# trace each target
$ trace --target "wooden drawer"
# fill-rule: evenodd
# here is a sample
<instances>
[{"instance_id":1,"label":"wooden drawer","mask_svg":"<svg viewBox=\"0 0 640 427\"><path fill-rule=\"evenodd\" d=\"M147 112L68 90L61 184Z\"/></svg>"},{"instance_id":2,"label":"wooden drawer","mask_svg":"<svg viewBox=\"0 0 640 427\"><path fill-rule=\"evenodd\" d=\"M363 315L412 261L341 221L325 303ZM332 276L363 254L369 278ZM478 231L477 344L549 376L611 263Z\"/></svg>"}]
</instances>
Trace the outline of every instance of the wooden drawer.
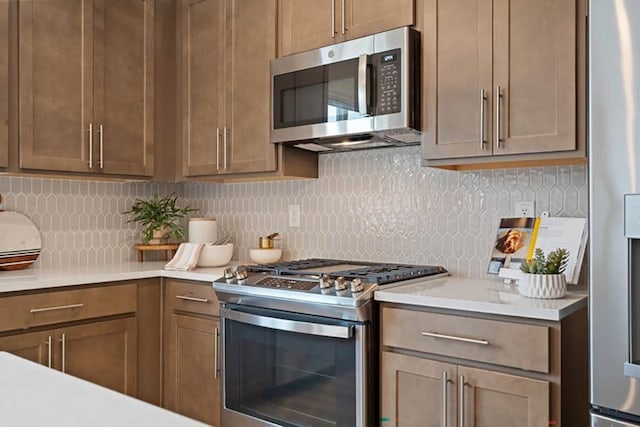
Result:
<instances>
[{"instance_id":1,"label":"wooden drawer","mask_svg":"<svg viewBox=\"0 0 640 427\"><path fill-rule=\"evenodd\" d=\"M215 316L219 316L219 303L212 286L211 282L191 282L172 280L168 280L166 285L165 296L167 311L179 311L195 313Z\"/></svg>"},{"instance_id":2,"label":"wooden drawer","mask_svg":"<svg viewBox=\"0 0 640 427\"><path fill-rule=\"evenodd\" d=\"M464 317L387 307L382 308L382 339L383 345L454 357L547 373L549 372L549 328L545 326Z\"/></svg>"},{"instance_id":3,"label":"wooden drawer","mask_svg":"<svg viewBox=\"0 0 640 427\"><path fill-rule=\"evenodd\" d=\"M32 294L0 297L0 331L16 330L45 325L134 312L137 306L137 284L124 284L94 287L84 287L76 289L59 291L50 291Z\"/></svg>"}]
</instances>

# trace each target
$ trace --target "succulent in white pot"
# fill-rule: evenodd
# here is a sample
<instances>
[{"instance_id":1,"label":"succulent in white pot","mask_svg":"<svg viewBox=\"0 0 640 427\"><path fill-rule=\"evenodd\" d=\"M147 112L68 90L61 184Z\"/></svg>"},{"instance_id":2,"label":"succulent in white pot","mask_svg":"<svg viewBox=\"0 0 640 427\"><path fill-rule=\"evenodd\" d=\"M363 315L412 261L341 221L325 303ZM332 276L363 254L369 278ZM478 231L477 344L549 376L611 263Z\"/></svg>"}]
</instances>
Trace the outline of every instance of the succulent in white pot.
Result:
<instances>
[{"instance_id":1,"label":"succulent in white pot","mask_svg":"<svg viewBox=\"0 0 640 427\"><path fill-rule=\"evenodd\" d=\"M521 264L520 268L525 274L521 276L518 285L518 292L525 297L534 298L549 299L562 298L566 293L566 278L564 274L567 264L569 256L569 252L562 247L550 252L546 256L540 248L536 248L534 252L534 257Z\"/></svg>"}]
</instances>

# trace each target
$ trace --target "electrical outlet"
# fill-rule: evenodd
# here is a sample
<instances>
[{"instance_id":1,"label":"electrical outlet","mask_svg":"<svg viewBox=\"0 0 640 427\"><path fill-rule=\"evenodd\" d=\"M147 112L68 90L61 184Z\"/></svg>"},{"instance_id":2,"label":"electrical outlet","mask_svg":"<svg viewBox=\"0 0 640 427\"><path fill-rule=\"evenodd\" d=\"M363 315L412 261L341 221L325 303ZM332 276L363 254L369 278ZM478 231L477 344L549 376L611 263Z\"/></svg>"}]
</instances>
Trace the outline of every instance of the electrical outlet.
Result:
<instances>
[{"instance_id":1,"label":"electrical outlet","mask_svg":"<svg viewBox=\"0 0 640 427\"><path fill-rule=\"evenodd\" d=\"M535 201L520 201L514 203L514 217L535 217Z\"/></svg>"},{"instance_id":2,"label":"electrical outlet","mask_svg":"<svg viewBox=\"0 0 640 427\"><path fill-rule=\"evenodd\" d=\"M297 205L290 205L288 206L289 218L289 226L292 227L300 227L300 205L295 204Z\"/></svg>"}]
</instances>

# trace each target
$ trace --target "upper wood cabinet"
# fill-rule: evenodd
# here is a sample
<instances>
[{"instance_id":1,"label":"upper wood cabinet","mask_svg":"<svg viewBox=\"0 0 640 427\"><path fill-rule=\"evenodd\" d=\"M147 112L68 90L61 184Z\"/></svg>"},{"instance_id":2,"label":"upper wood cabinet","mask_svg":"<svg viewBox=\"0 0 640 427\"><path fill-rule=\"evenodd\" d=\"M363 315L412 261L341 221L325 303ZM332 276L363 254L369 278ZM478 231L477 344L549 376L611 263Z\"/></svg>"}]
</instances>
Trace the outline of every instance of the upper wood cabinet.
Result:
<instances>
[{"instance_id":1,"label":"upper wood cabinet","mask_svg":"<svg viewBox=\"0 0 640 427\"><path fill-rule=\"evenodd\" d=\"M438 159L461 159L461 164L470 161L500 161L517 159L514 155L543 153L543 158L567 157L586 157L578 126L585 123L577 118L584 110L579 106L582 65L583 24L577 17L581 2L573 0L424 0L418 11L418 25L423 34L423 99L425 104L423 122L423 155L427 166L444 164Z\"/></svg>"},{"instance_id":2,"label":"upper wood cabinet","mask_svg":"<svg viewBox=\"0 0 640 427\"><path fill-rule=\"evenodd\" d=\"M223 179L243 178L248 174L285 175L289 167L301 162L283 157L281 152L290 150L270 143L270 74L269 63L276 53L276 0L183 0L178 8L181 38L180 50L182 93L182 138L183 148L182 171L185 177L211 177ZM301 153L305 167L299 177L317 177L317 156L312 153Z\"/></svg>"},{"instance_id":3,"label":"upper wood cabinet","mask_svg":"<svg viewBox=\"0 0 640 427\"><path fill-rule=\"evenodd\" d=\"M42 1L24 0L19 3L19 111L20 168L28 169L152 176L154 167L153 144L154 116L154 50L153 45L154 23L154 0L84 0Z\"/></svg>"},{"instance_id":4,"label":"upper wood cabinet","mask_svg":"<svg viewBox=\"0 0 640 427\"><path fill-rule=\"evenodd\" d=\"M9 80L9 54L8 50L9 44L9 0L0 0L0 167L8 167L8 119L9 112L8 108Z\"/></svg>"},{"instance_id":5,"label":"upper wood cabinet","mask_svg":"<svg viewBox=\"0 0 640 427\"><path fill-rule=\"evenodd\" d=\"M184 176L212 175L272 171L276 170L276 147L269 142L269 101L270 97L269 60L275 56L276 48L275 34L276 0L185 0L181 6L183 85L182 101L184 150L183 155Z\"/></svg>"},{"instance_id":6,"label":"upper wood cabinet","mask_svg":"<svg viewBox=\"0 0 640 427\"><path fill-rule=\"evenodd\" d=\"M414 23L414 0L279 0L279 57L327 45L372 34L399 27L411 25Z\"/></svg>"}]
</instances>

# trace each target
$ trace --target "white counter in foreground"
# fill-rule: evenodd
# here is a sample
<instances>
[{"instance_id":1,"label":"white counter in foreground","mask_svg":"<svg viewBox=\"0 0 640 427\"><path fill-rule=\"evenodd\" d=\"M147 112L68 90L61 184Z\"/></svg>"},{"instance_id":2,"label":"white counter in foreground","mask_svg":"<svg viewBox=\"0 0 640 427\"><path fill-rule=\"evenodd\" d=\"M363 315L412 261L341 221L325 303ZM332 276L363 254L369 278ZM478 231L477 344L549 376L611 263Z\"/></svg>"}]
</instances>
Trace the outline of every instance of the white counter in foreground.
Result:
<instances>
[{"instance_id":1,"label":"white counter in foreground","mask_svg":"<svg viewBox=\"0 0 640 427\"><path fill-rule=\"evenodd\" d=\"M199 422L133 398L4 352L0 352L0 425L15 427L49 426L58 427L123 427L127 426L146 427L194 427L206 425Z\"/></svg>"},{"instance_id":2,"label":"white counter in foreground","mask_svg":"<svg viewBox=\"0 0 640 427\"><path fill-rule=\"evenodd\" d=\"M164 270L165 262L126 262L116 264L47 268L29 268L22 270L0 272L0 293L77 285L161 277L212 282L223 275L224 269L229 266L210 268L198 268L192 271L176 271Z\"/></svg>"},{"instance_id":3,"label":"white counter in foreground","mask_svg":"<svg viewBox=\"0 0 640 427\"><path fill-rule=\"evenodd\" d=\"M377 301L397 303L428 307L458 310L482 313L548 320L560 320L583 307L587 305L587 296L583 293L569 293L562 299L532 299L521 296L514 286L506 285L500 280L480 279L466 279L450 277L446 278L420 282L408 285L379 290L374 294Z\"/></svg>"}]
</instances>

